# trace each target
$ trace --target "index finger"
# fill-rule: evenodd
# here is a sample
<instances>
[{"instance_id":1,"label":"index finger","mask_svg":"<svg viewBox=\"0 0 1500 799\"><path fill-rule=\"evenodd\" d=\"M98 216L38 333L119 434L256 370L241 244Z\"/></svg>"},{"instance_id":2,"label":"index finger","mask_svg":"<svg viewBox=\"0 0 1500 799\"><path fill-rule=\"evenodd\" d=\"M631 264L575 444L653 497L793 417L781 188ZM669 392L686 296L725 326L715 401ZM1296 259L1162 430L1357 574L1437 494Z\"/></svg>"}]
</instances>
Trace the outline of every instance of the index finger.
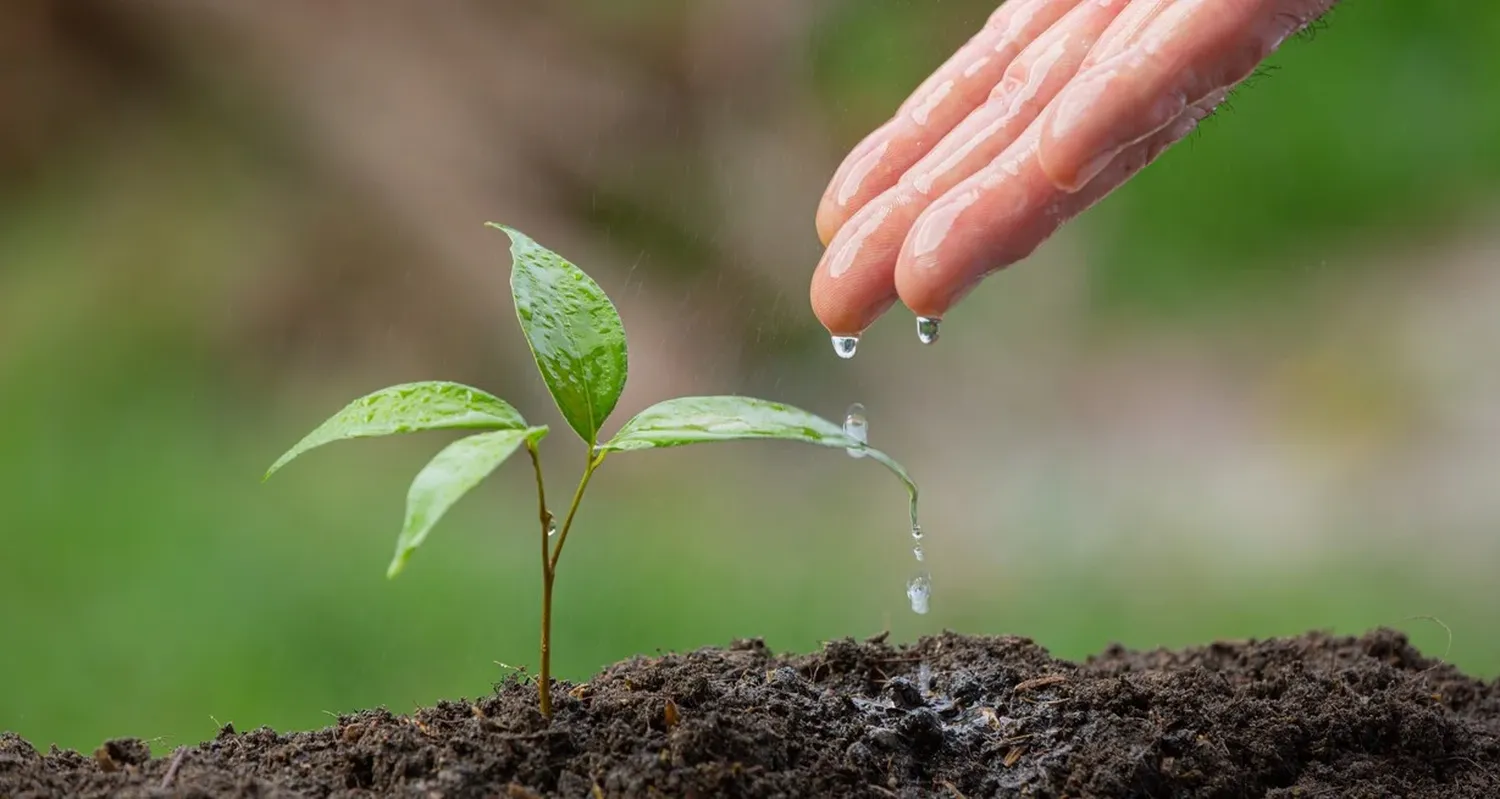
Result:
<instances>
[{"instance_id":1,"label":"index finger","mask_svg":"<svg viewBox=\"0 0 1500 799\"><path fill-rule=\"evenodd\" d=\"M990 17L983 29L967 42L912 93L892 118L854 147L836 171L820 201L815 220L819 237L825 247L850 217L872 199L896 184L903 174L987 98L1017 54L1082 0L1008 0Z\"/></svg>"}]
</instances>

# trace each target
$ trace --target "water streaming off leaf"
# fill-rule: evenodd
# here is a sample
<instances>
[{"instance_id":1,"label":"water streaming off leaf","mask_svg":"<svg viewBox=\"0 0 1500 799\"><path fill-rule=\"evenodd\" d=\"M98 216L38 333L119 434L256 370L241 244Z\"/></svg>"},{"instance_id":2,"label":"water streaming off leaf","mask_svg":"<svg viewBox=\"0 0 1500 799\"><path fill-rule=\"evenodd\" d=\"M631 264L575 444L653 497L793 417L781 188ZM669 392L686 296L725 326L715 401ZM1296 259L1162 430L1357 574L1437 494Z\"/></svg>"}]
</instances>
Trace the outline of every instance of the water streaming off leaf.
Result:
<instances>
[{"instance_id":1,"label":"water streaming off leaf","mask_svg":"<svg viewBox=\"0 0 1500 799\"><path fill-rule=\"evenodd\" d=\"M931 589L931 575L924 569L920 569L908 582L907 593L913 612L924 615L928 612ZM920 565L925 559L924 551L921 543L924 533L918 519L918 509L914 496L910 505L910 531L914 544L912 552L915 559Z\"/></svg>"}]
</instances>

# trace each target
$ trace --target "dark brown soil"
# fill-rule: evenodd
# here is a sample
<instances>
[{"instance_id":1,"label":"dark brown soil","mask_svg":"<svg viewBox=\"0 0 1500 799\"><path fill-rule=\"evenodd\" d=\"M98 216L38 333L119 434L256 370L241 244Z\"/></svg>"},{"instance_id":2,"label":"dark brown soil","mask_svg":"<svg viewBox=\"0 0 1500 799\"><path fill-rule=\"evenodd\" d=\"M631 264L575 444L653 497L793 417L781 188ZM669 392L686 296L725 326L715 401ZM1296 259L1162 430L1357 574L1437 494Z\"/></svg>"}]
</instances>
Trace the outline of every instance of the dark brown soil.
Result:
<instances>
[{"instance_id":1,"label":"dark brown soil","mask_svg":"<svg viewBox=\"0 0 1500 799\"><path fill-rule=\"evenodd\" d=\"M227 727L213 740L154 760L140 740L110 740L91 756L55 749L44 755L15 735L0 735L0 797L104 796L721 797L1500 797L1500 688L1418 655L1401 633L1380 630L1359 638L1322 635L1143 653L1112 649L1082 664L1057 661L1027 639L942 635L900 649L879 642L833 642L814 655L776 657L758 642L615 664L586 685L558 684L557 714L550 724L537 714L535 685L512 679L482 700L447 702L405 717L378 710L347 716L322 731L279 735L267 728L240 734Z\"/></svg>"}]
</instances>

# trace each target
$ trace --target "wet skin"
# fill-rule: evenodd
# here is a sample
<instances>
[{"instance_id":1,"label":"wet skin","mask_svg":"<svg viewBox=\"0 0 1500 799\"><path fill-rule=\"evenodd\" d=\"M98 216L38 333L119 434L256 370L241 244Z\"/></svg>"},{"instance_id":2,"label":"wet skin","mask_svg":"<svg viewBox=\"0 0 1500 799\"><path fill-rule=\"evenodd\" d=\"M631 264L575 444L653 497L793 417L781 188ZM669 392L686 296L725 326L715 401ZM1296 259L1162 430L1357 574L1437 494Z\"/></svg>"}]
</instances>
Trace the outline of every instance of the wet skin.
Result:
<instances>
[{"instance_id":1,"label":"wet skin","mask_svg":"<svg viewBox=\"0 0 1500 799\"><path fill-rule=\"evenodd\" d=\"M983 27L909 97L892 118L855 146L834 174L816 212L817 232L827 247L810 284L813 311L832 335L858 335L899 300L918 316L940 318L985 277L1026 257L1061 225L1107 195L1191 131L1281 43L1327 12L1338 0L1007 0Z\"/></svg>"}]
</instances>

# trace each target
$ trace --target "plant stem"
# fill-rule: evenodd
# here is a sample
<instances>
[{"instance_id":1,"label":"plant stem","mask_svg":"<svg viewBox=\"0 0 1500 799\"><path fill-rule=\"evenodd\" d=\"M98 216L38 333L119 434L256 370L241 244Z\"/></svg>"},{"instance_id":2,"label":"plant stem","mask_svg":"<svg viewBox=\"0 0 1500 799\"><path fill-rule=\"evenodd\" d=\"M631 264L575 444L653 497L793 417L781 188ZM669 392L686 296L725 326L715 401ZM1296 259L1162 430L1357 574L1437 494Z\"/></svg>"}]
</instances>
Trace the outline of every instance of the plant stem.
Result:
<instances>
[{"instance_id":1,"label":"plant stem","mask_svg":"<svg viewBox=\"0 0 1500 799\"><path fill-rule=\"evenodd\" d=\"M550 674L550 636L553 592L557 563L585 491L593 473L603 461L606 453L602 452L596 456L590 451L588 462L571 502L563 523L557 533L558 541L549 558L548 543L551 514L546 510L538 455L533 447L531 452L538 479L538 492L541 505L543 560L543 598L539 685L540 707L544 717L551 718Z\"/></svg>"},{"instance_id":2,"label":"plant stem","mask_svg":"<svg viewBox=\"0 0 1500 799\"><path fill-rule=\"evenodd\" d=\"M603 461L606 453L602 452L596 457L591 453L584 473L572 499L570 506L563 523L557 534L558 540L550 561L549 572L555 573L560 555L575 515L580 505L585 490L593 473Z\"/></svg>"},{"instance_id":3,"label":"plant stem","mask_svg":"<svg viewBox=\"0 0 1500 799\"><path fill-rule=\"evenodd\" d=\"M549 556L549 535L552 515L547 508L543 478L538 449L534 441L527 441L527 447L533 466L536 478L541 534L541 553L544 582L544 594L541 641L541 678L539 686L540 710L544 717L551 717L550 676L550 650L551 568Z\"/></svg>"}]
</instances>

